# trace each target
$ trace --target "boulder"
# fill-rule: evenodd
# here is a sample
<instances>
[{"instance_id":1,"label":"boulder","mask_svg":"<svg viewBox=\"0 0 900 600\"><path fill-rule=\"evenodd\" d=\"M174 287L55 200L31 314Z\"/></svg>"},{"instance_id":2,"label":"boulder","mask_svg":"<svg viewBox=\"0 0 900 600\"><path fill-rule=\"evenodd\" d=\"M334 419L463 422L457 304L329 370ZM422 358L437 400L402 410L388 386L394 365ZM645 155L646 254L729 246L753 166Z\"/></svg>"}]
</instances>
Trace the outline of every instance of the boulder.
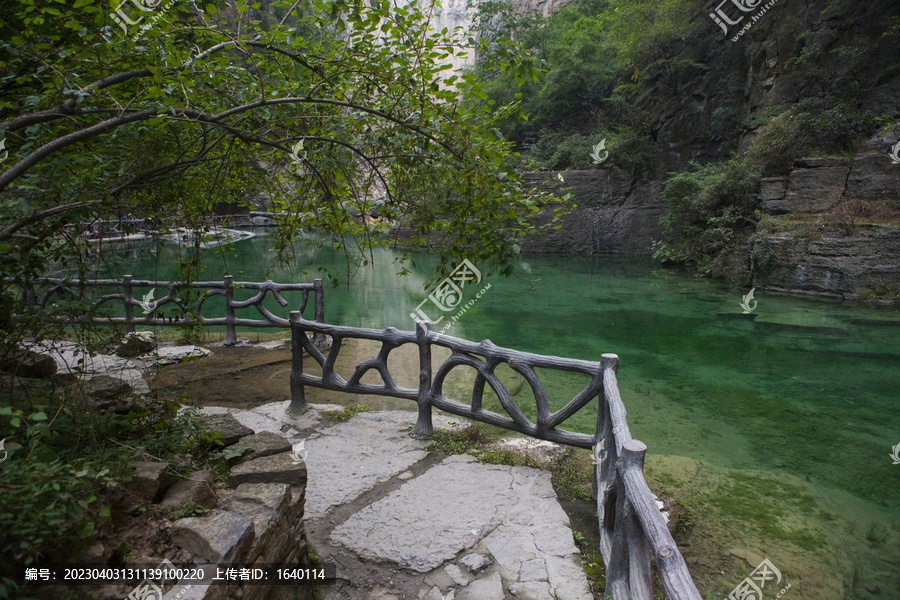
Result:
<instances>
[{"instance_id":1,"label":"boulder","mask_svg":"<svg viewBox=\"0 0 900 600\"><path fill-rule=\"evenodd\" d=\"M57 365L52 356L45 354L41 354L32 350L20 350L10 357L0 361L0 370L14 372L19 377L46 379L54 376L57 372Z\"/></svg>"},{"instance_id":2,"label":"boulder","mask_svg":"<svg viewBox=\"0 0 900 600\"><path fill-rule=\"evenodd\" d=\"M141 359L148 364L155 364L161 366L180 363L188 359L205 357L213 354L209 349L194 345L174 345L157 347L153 352L142 355Z\"/></svg>"},{"instance_id":3,"label":"boulder","mask_svg":"<svg viewBox=\"0 0 900 600\"><path fill-rule=\"evenodd\" d=\"M231 470L229 481L230 487L236 487L243 483L286 483L290 485L300 485L305 486L307 478L307 468L304 462L295 462L290 453L282 453L269 456L258 458L239 464Z\"/></svg>"},{"instance_id":4,"label":"boulder","mask_svg":"<svg viewBox=\"0 0 900 600\"><path fill-rule=\"evenodd\" d=\"M137 493L154 501L168 489L169 483L168 469L169 463L150 461L135 461L130 464L132 471L132 479L129 486Z\"/></svg>"},{"instance_id":5,"label":"boulder","mask_svg":"<svg viewBox=\"0 0 900 600\"><path fill-rule=\"evenodd\" d=\"M85 395L92 399L101 403L115 398L132 390L131 385L124 380L103 375L99 375L83 382L83 388Z\"/></svg>"},{"instance_id":6,"label":"boulder","mask_svg":"<svg viewBox=\"0 0 900 600\"><path fill-rule=\"evenodd\" d=\"M847 182L847 197L851 199L863 199L875 201L887 201L900 208L900 177L896 168L892 168L892 164L889 156L882 154L868 154L855 157L852 166Z\"/></svg>"},{"instance_id":7,"label":"boulder","mask_svg":"<svg viewBox=\"0 0 900 600\"><path fill-rule=\"evenodd\" d=\"M247 451L241 456L235 459L235 463L239 464L253 459L291 451L292 447L290 442L280 435L266 431L246 436L240 439L233 447L234 450L243 449Z\"/></svg>"},{"instance_id":8,"label":"boulder","mask_svg":"<svg viewBox=\"0 0 900 600\"><path fill-rule=\"evenodd\" d=\"M156 340L154 332L131 332L126 334L116 350L116 354L122 357L135 357L150 352L156 348Z\"/></svg>"},{"instance_id":9,"label":"boulder","mask_svg":"<svg viewBox=\"0 0 900 600\"><path fill-rule=\"evenodd\" d=\"M288 485L281 483L250 484L246 483L240 485L232 496L223 504L223 508L243 516L251 520L254 526L254 539L246 557L246 562L256 562L260 557L264 558L275 555L292 541L287 538L291 532L291 526L287 521L290 516L291 500L291 492Z\"/></svg>"},{"instance_id":10,"label":"boulder","mask_svg":"<svg viewBox=\"0 0 900 600\"><path fill-rule=\"evenodd\" d=\"M230 413L223 413L218 415L214 415L208 418L208 427L213 431L217 431L221 433L220 439L225 446L230 446L238 442L242 438L254 434L253 430L243 425Z\"/></svg>"},{"instance_id":11,"label":"boulder","mask_svg":"<svg viewBox=\"0 0 900 600\"><path fill-rule=\"evenodd\" d=\"M230 512L216 510L204 516L180 519L173 524L171 534L173 542L197 557L209 563L228 563L239 562L252 543L254 536L253 522L243 516Z\"/></svg>"},{"instance_id":12,"label":"boulder","mask_svg":"<svg viewBox=\"0 0 900 600\"><path fill-rule=\"evenodd\" d=\"M191 472L188 478L174 483L166 494L162 502L163 507L177 510L189 503L193 503L204 508L212 509L216 504L216 498L213 488L214 481L210 473L205 470Z\"/></svg>"}]
</instances>

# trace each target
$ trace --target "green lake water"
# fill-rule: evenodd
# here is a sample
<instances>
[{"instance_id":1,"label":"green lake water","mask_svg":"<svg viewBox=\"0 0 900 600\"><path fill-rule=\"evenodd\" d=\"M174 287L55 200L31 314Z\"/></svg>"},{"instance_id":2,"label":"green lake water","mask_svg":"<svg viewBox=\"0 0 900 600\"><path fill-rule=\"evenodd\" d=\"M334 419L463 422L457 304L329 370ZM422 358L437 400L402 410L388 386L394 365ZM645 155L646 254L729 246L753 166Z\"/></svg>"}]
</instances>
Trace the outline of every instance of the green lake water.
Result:
<instances>
[{"instance_id":1,"label":"green lake water","mask_svg":"<svg viewBox=\"0 0 900 600\"><path fill-rule=\"evenodd\" d=\"M757 307L749 317L741 314L741 293L658 266L648 259L616 257L527 256L514 278L488 277L463 289L466 302L488 282L492 287L446 332L450 335L536 353L593 360L610 351L620 357L618 377L632 435L648 444L648 480L665 485L666 472L653 476L651 456L684 457L715 475L719 492L696 500L695 514L716 513L722 536L742 532L748 537L719 544L752 549L753 555L768 556L794 584L784 598L900 598L900 468L888 456L900 437L900 312L756 292ZM374 265L356 272L350 287L325 285L326 322L347 326L415 328L410 314L428 296L422 285L434 275L435 258L416 254L412 275L399 276L392 251L376 252ZM206 272L197 279L220 280L224 269L244 281L310 282L315 273L303 259L290 268L273 268L274 257L264 236L238 243L227 255L216 249L205 251ZM173 246L146 244L120 254L121 264L111 264L97 275L131 274L137 278L168 280L175 278ZM723 598L738 581L735 569L753 570L730 555L719 573L694 574L705 597ZM541 373L558 409L585 383L573 376ZM594 414L587 410L566 423L566 428L593 433ZM839 581L843 596L817 591L817 579ZM317 259L339 273L345 263L325 251ZM514 396L523 407L532 401L526 387ZM704 561L696 569L717 570L718 562ZM442 314L429 302L421 307L430 315ZM288 312L270 301L270 307L284 316ZM211 303L208 315L222 309Z\"/></svg>"}]
</instances>

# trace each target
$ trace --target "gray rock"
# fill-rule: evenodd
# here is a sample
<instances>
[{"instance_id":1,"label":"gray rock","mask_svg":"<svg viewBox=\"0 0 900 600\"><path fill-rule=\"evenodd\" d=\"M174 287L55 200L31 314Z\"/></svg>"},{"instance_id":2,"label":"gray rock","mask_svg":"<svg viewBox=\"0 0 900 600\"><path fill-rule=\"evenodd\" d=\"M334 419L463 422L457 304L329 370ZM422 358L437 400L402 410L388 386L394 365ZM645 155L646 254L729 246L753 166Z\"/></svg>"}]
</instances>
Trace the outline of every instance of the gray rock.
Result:
<instances>
[{"instance_id":1,"label":"gray rock","mask_svg":"<svg viewBox=\"0 0 900 600\"><path fill-rule=\"evenodd\" d=\"M88 397L101 402L113 399L132 390L131 386L128 382L121 379L102 375L97 375L83 382L83 390Z\"/></svg>"},{"instance_id":2,"label":"gray rock","mask_svg":"<svg viewBox=\"0 0 900 600\"><path fill-rule=\"evenodd\" d=\"M160 366L179 363L192 358L201 358L213 354L208 349L193 345L176 345L172 346L161 346L149 353L141 355L141 359L148 364L156 364Z\"/></svg>"},{"instance_id":3,"label":"gray rock","mask_svg":"<svg viewBox=\"0 0 900 600\"><path fill-rule=\"evenodd\" d=\"M494 573L472 582L464 588L460 589L456 595L456 600L504 600L505 596L503 589L501 577L499 573Z\"/></svg>"},{"instance_id":4,"label":"gray rock","mask_svg":"<svg viewBox=\"0 0 900 600\"><path fill-rule=\"evenodd\" d=\"M517 580L523 562L537 558L539 554L527 530L522 532L502 531L495 532L485 543L498 565L503 576L510 580Z\"/></svg>"},{"instance_id":5,"label":"gray rock","mask_svg":"<svg viewBox=\"0 0 900 600\"><path fill-rule=\"evenodd\" d=\"M152 351L156 346L156 338L153 332L146 331L142 332L131 332L127 333L119 345L116 350L116 354L122 357L135 357Z\"/></svg>"},{"instance_id":6,"label":"gray rock","mask_svg":"<svg viewBox=\"0 0 900 600\"><path fill-rule=\"evenodd\" d=\"M467 585L469 582L469 578L462 571L459 567L451 563L444 566L444 570L447 574L454 582L456 585L463 586Z\"/></svg>"},{"instance_id":7,"label":"gray rock","mask_svg":"<svg viewBox=\"0 0 900 600\"><path fill-rule=\"evenodd\" d=\"M767 211L773 213L802 212L821 212L830 208L839 201L844 190L848 174L850 170L848 166L829 166L817 168L802 168L793 170L790 174L787 192L782 200L769 200L762 203L763 208Z\"/></svg>"},{"instance_id":8,"label":"gray rock","mask_svg":"<svg viewBox=\"0 0 900 600\"><path fill-rule=\"evenodd\" d=\"M216 510L204 516L180 519L173 524L171 532L173 542L194 555L210 563L226 563L239 562L252 543L254 535L254 527L252 522L244 516L230 512Z\"/></svg>"},{"instance_id":9,"label":"gray rock","mask_svg":"<svg viewBox=\"0 0 900 600\"><path fill-rule=\"evenodd\" d=\"M548 579L546 565L543 559L535 559L524 562L522 565L519 576L519 581L525 582L534 581L547 581Z\"/></svg>"},{"instance_id":10,"label":"gray rock","mask_svg":"<svg viewBox=\"0 0 900 600\"><path fill-rule=\"evenodd\" d=\"M54 376L57 372L57 366L56 362L52 356L36 352L31 349L18 351L11 357L0 362L0 370L10 372L14 372L19 377L46 379Z\"/></svg>"},{"instance_id":11,"label":"gray rock","mask_svg":"<svg viewBox=\"0 0 900 600\"><path fill-rule=\"evenodd\" d=\"M764 202L774 200L782 200L784 197L786 192L787 180L785 177L772 177L770 178L763 178L761 181L760 200Z\"/></svg>"},{"instance_id":12,"label":"gray rock","mask_svg":"<svg viewBox=\"0 0 900 600\"><path fill-rule=\"evenodd\" d=\"M754 243L753 252L759 256L772 256L770 262L754 272L753 285L758 289L832 296L838 298L852 299L862 292L880 287L890 289L900 289L900 265L886 257L900 256L900 228L893 226L883 226L860 231L859 235L842 238L824 238L818 241L780 236L768 236Z\"/></svg>"},{"instance_id":13,"label":"gray rock","mask_svg":"<svg viewBox=\"0 0 900 600\"><path fill-rule=\"evenodd\" d=\"M380 413L363 413L346 422L324 430L318 437L310 437L305 440L305 448L308 452L306 462L312 475L307 490L306 515L311 518L317 518L334 506L340 506L352 501L369 489L403 471L427 456L427 443L411 438L408 434L408 423L415 420L415 414L401 411L387 411ZM318 409L303 414L304 419L308 413L320 414Z\"/></svg>"},{"instance_id":14,"label":"gray rock","mask_svg":"<svg viewBox=\"0 0 900 600\"><path fill-rule=\"evenodd\" d=\"M487 566L491 564L491 561L486 557L478 553L472 553L467 555L460 560L461 564L467 567L471 572L475 573Z\"/></svg>"},{"instance_id":15,"label":"gray rock","mask_svg":"<svg viewBox=\"0 0 900 600\"><path fill-rule=\"evenodd\" d=\"M456 585L455 581L450 576L444 569L439 567L427 575L425 577L423 581L426 586L439 588L441 590L448 590Z\"/></svg>"},{"instance_id":16,"label":"gray rock","mask_svg":"<svg viewBox=\"0 0 900 600\"><path fill-rule=\"evenodd\" d=\"M271 550L284 546L290 542L286 537L291 533L288 526L277 528L278 524L287 513L291 503L291 492L287 484L279 483L253 484L240 484L235 492L221 507L252 520L254 528L254 540L246 558L246 562L254 562L261 556L267 556Z\"/></svg>"},{"instance_id":17,"label":"gray rock","mask_svg":"<svg viewBox=\"0 0 900 600\"><path fill-rule=\"evenodd\" d=\"M266 431L246 436L240 439L233 447L234 450L245 448L247 451L240 457L236 460L236 464L263 457L290 451L292 447L291 443L286 439L280 435Z\"/></svg>"},{"instance_id":18,"label":"gray rock","mask_svg":"<svg viewBox=\"0 0 900 600\"><path fill-rule=\"evenodd\" d=\"M225 600L232 586L211 583L216 576L216 570L219 565L199 565L195 568L203 570L204 577L200 579L194 579L190 581L185 580L178 583L172 587L170 591L165 593L162 600Z\"/></svg>"},{"instance_id":19,"label":"gray rock","mask_svg":"<svg viewBox=\"0 0 900 600\"><path fill-rule=\"evenodd\" d=\"M523 583L516 583L509 586L509 590L517 600L546 600L554 598L551 592L549 584L545 582L532 581Z\"/></svg>"},{"instance_id":20,"label":"gray rock","mask_svg":"<svg viewBox=\"0 0 900 600\"><path fill-rule=\"evenodd\" d=\"M137 461L130 463L132 471L132 478L129 485L138 494L154 501L164 493L169 487L168 463L148 461Z\"/></svg>"},{"instance_id":21,"label":"gray rock","mask_svg":"<svg viewBox=\"0 0 900 600\"><path fill-rule=\"evenodd\" d=\"M421 598L421 600L449 600L449 596L444 596L441 591L438 587L433 587L425 593ZM451 590L450 595L455 594Z\"/></svg>"},{"instance_id":22,"label":"gray rock","mask_svg":"<svg viewBox=\"0 0 900 600\"><path fill-rule=\"evenodd\" d=\"M285 483L291 485L305 485L307 478L307 468L305 462L295 463L290 453L283 453L255 459L239 464L230 471L229 485L236 487L243 483Z\"/></svg>"},{"instance_id":23,"label":"gray rock","mask_svg":"<svg viewBox=\"0 0 900 600\"><path fill-rule=\"evenodd\" d=\"M220 439L225 446L229 446L235 444L242 438L253 434L253 430L243 425L229 413L223 413L208 418L207 424L210 429L221 433Z\"/></svg>"},{"instance_id":24,"label":"gray rock","mask_svg":"<svg viewBox=\"0 0 900 600\"><path fill-rule=\"evenodd\" d=\"M500 522L502 514L518 501L517 492L527 495L528 491L514 486L508 467L481 465L468 456L450 456L418 477L405 483L397 490L359 511L333 530L331 538L334 542L352 550L364 558L395 562L404 567L424 573L452 559L461 551L473 545ZM465 511L459 511L459 498L478 497L480 502L468 504Z\"/></svg>"},{"instance_id":25,"label":"gray rock","mask_svg":"<svg viewBox=\"0 0 900 600\"><path fill-rule=\"evenodd\" d=\"M632 172L619 169L569 170L562 173L565 182L558 182L556 171L524 174L523 178L532 186L549 191L567 189L572 195L577 207L573 212L561 219L562 227L557 230L549 229L525 237L520 244L523 250L539 252L567 252L587 254L602 252L648 254L652 242L663 237L663 230L658 219L669 212L671 207L662 199L662 181L641 182L632 186ZM539 216L538 221L543 224L550 221L552 214L548 209Z\"/></svg>"},{"instance_id":26,"label":"gray rock","mask_svg":"<svg viewBox=\"0 0 900 600\"><path fill-rule=\"evenodd\" d=\"M205 470L191 472L188 478L174 483L166 494L162 502L162 506L171 509L178 509L191 502L199 506L210 509L215 506L217 500L213 488L214 482L210 473Z\"/></svg>"},{"instance_id":27,"label":"gray rock","mask_svg":"<svg viewBox=\"0 0 900 600\"><path fill-rule=\"evenodd\" d=\"M900 177L896 168L892 164L889 156L882 154L869 154L855 157L847 181L847 197L851 199L862 199L878 201L887 200L896 207L900 208Z\"/></svg>"},{"instance_id":28,"label":"gray rock","mask_svg":"<svg viewBox=\"0 0 900 600\"><path fill-rule=\"evenodd\" d=\"M553 556L548 557L546 563L549 582L554 596L558 598L564 598L574 600L592 600L593 596L588 585L580 559L580 555L573 555L565 558Z\"/></svg>"},{"instance_id":29,"label":"gray rock","mask_svg":"<svg viewBox=\"0 0 900 600\"><path fill-rule=\"evenodd\" d=\"M567 537L559 535L560 531L559 527L554 523L544 524L534 527L531 531L535 545L542 553L558 556L566 556L579 552L571 535Z\"/></svg>"},{"instance_id":30,"label":"gray rock","mask_svg":"<svg viewBox=\"0 0 900 600\"><path fill-rule=\"evenodd\" d=\"M809 169L818 168L839 167L846 166L847 162L845 159L834 157L820 157L816 158L801 158L794 161L794 167Z\"/></svg>"}]
</instances>

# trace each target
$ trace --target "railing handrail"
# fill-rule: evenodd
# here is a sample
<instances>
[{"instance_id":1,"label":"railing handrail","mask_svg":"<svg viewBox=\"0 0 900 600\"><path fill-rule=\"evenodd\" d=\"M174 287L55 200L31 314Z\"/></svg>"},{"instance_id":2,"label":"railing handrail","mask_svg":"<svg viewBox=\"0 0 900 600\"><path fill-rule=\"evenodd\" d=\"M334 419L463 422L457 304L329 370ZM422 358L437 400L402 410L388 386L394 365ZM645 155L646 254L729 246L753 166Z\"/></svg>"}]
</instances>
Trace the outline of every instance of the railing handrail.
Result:
<instances>
[{"instance_id":1,"label":"railing handrail","mask_svg":"<svg viewBox=\"0 0 900 600\"><path fill-rule=\"evenodd\" d=\"M604 353L598 362L527 353L500 347L487 340L478 343L432 332L428 322L418 322L415 333L391 328L381 330L339 326L306 320L298 311L290 313L292 336L291 409L299 412L307 408L304 385L353 393L384 395L416 400L419 414L411 435L426 437L433 435L432 408L523 433L529 436L592 450L595 460L594 481L603 558L607 568L607 590L614 600L652 600L651 553L655 557L667 600L702 600L642 473L646 445L631 438L616 379L618 356ZM551 413L546 395L534 367L579 372L591 376L591 382L561 409ZM418 389L397 386L386 363L391 351L410 342L418 346L420 367ZM524 377L534 394L538 412L535 424L526 418L493 371L502 362ZM359 363L348 381L333 370L344 338L367 339L383 343L377 356ZM470 406L443 396L443 379L453 368L467 364L477 372ZM560 429L556 427L583 408L594 396L598 397L597 425L594 436ZM482 409L481 402L486 382L496 394L507 416ZM430 348L435 345L451 349L451 355L433 374ZM310 342L305 332L332 336L332 346L326 356ZM304 350L323 368L321 377L303 373ZM361 383L362 377L372 369L382 377L382 385Z\"/></svg>"},{"instance_id":2,"label":"railing handrail","mask_svg":"<svg viewBox=\"0 0 900 600\"><path fill-rule=\"evenodd\" d=\"M226 326L226 346L237 342L236 327L290 327L290 319L276 316L262 304L269 292L282 307L289 304L281 294L285 292L302 291L301 301L297 312L302 313L307 307L310 291L314 297L314 320L324 322L324 287L321 279L316 279L311 283L276 283L271 280L260 282L235 281L233 276L228 275L221 281L182 282L178 281L136 280L130 275L124 275L122 279L89 279L85 280L47 277L30 280L24 290L22 302L42 308L56 295L67 295L79 298L85 297L84 287L121 287L123 292L103 295L91 304L88 314L107 302L119 300L124 303L125 317L98 317L89 315L73 318L59 318L65 323L87 323L99 325L124 324L131 333L138 326ZM217 295L225 296L225 316L206 318L201 313L202 305L210 298ZM151 310L146 310L149 303L135 300L134 288L167 288L167 295L152 302ZM194 307L197 318L192 318L184 299L178 297L178 290L205 290ZM180 318L156 318L156 310L171 303L180 308L184 316ZM264 319L238 318L234 310L255 307ZM237 301L233 298L235 289L257 290L257 294L249 299ZM38 296L35 291L35 285L49 285L48 289ZM144 317L135 317L135 307L142 307L146 311ZM4 278L6 283L16 283L12 278ZM316 339L317 345L325 337L321 336Z\"/></svg>"}]
</instances>

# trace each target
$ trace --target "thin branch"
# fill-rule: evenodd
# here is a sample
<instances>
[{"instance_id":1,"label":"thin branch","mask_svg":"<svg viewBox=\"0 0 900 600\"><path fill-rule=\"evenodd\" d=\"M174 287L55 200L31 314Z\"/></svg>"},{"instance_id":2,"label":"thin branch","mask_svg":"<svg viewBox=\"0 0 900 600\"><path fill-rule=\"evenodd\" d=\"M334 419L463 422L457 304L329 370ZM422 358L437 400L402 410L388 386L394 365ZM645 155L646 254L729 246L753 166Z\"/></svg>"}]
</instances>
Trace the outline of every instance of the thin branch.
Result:
<instances>
[{"instance_id":1,"label":"thin branch","mask_svg":"<svg viewBox=\"0 0 900 600\"><path fill-rule=\"evenodd\" d=\"M90 201L85 201L59 206L34 214L27 218L0 231L0 240L6 240L11 238L15 232L23 227L61 213L98 204L104 200L92 200Z\"/></svg>"}]
</instances>

